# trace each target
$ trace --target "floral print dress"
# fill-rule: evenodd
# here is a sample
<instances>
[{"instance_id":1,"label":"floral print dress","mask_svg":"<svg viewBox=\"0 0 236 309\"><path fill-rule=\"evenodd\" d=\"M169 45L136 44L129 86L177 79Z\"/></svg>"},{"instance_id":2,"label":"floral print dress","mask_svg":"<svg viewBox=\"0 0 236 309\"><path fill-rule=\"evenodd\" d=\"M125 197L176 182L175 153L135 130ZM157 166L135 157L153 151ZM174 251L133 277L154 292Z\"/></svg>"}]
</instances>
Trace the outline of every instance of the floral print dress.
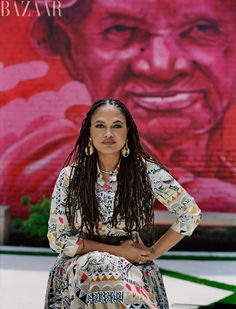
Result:
<instances>
[{"instance_id":1,"label":"floral print dress","mask_svg":"<svg viewBox=\"0 0 236 309\"><path fill-rule=\"evenodd\" d=\"M55 264L50 271L46 295L45 309L77 309L92 308L96 309L109 308L153 308L165 309L169 308L163 281L156 261L151 261L142 265L134 265L124 258L104 252L95 251L82 255L75 254L83 247L83 239L80 234L74 234L69 226L65 212L65 204L71 171L71 167L65 167L61 172L57 180L52 197L52 201L49 222L48 236L50 247L59 254ZM190 236L200 220L201 212L194 200L168 172L155 163L147 162L147 168L155 198L163 204L170 211L176 215L176 221L170 228L181 234ZM125 222L120 220L116 227L112 227L109 222L113 214L114 199L117 187L117 176L118 170L114 171L107 183L103 180L98 166L98 176L96 186L96 196L99 206L100 220L98 228L95 232L95 236L127 236L125 230ZM80 214L77 213L77 224L76 228L80 228L81 220Z\"/></svg>"}]
</instances>

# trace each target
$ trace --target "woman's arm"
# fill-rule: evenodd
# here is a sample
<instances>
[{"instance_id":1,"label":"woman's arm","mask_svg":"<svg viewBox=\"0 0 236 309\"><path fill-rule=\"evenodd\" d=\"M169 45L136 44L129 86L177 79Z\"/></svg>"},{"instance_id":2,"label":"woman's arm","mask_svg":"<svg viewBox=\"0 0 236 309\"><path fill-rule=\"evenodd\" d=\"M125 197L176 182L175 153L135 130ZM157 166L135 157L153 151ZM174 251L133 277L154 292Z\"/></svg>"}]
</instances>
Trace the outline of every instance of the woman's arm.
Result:
<instances>
[{"instance_id":1,"label":"woman's arm","mask_svg":"<svg viewBox=\"0 0 236 309\"><path fill-rule=\"evenodd\" d=\"M50 211L50 215L48 225L48 238L50 247L57 253L63 253L67 256L73 257L78 251L83 249L83 240L78 233L78 235L73 235L65 213L65 205L67 194L68 187L69 183L69 179L71 168L67 167L61 171L59 176L56 182L52 196L52 199Z\"/></svg>"},{"instance_id":2,"label":"woman's arm","mask_svg":"<svg viewBox=\"0 0 236 309\"><path fill-rule=\"evenodd\" d=\"M77 254L81 255L89 252L94 251L107 252L114 255L123 257L125 258L132 263L140 263L140 258L143 263L148 261L152 259L151 255L150 248L143 248L134 247L133 245L133 241L131 240L127 240L120 244L122 245L110 245L99 242L94 241L92 240L84 239L84 246L82 250L79 247Z\"/></svg>"},{"instance_id":3,"label":"woman's arm","mask_svg":"<svg viewBox=\"0 0 236 309\"><path fill-rule=\"evenodd\" d=\"M151 247L150 246L151 255L151 259L156 259L168 251L173 247L180 241L184 238L184 237L185 236L175 231L171 228L169 228L165 234Z\"/></svg>"},{"instance_id":4,"label":"woman's arm","mask_svg":"<svg viewBox=\"0 0 236 309\"><path fill-rule=\"evenodd\" d=\"M177 219L174 223L160 239L150 248L153 256L157 258L169 250L174 246L185 236L190 236L199 223L201 218L201 211L195 201L181 185L165 170L154 164L149 169L149 175L152 187L154 192L155 198L159 200L169 211L176 215Z\"/></svg>"},{"instance_id":5,"label":"woman's arm","mask_svg":"<svg viewBox=\"0 0 236 309\"><path fill-rule=\"evenodd\" d=\"M139 235L137 235L137 239L133 245L137 248L150 250L149 259L152 260L159 258L162 255L168 251L184 238L184 235L174 231L172 228L169 228L155 243L155 244L150 247L145 246L142 240Z\"/></svg>"}]
</instances>

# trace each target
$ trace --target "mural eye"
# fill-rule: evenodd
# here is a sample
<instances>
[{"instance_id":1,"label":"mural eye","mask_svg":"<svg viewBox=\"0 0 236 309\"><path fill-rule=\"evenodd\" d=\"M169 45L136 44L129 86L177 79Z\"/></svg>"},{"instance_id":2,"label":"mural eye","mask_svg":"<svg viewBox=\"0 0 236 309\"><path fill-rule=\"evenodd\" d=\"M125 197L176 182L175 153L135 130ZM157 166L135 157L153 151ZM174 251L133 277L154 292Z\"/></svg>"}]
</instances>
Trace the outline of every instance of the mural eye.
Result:
<instances>
[{"instance_id":1,"label":"mural eye","mask_svg":"<svg viewBox=\"0 0 236 309\"><path fill-rule=\"evenodd\" d=\"M127 32L131 32L135 30L135 27L133 27L121 24L116 24L118 25L115 25L107 29L107 32L116 32L120 33Z\"/></svg>"},{"instance_id":2,"label":"mural eye","mask_svg":"<svg viewBox=\"0 0 236 309\"><path fill-rule=\"evenodd\" d=\"M123 25L117 25L113 27L114 30L118 32L131 31L132 29L132 27L130 27Z\"/></svg>"},{"instance_id":3,"label":"mural eye","mask_svg":"<svg viewBox=\"0 0 236 309\"><path fill-rule=\"evenodd\" d=\"M210 29L209 25L205 24L200 24L195 26L196 30L200 31L201 32L205 32L209 30Z\"/></svg>"},{"instance_id":4,"label":"mural eye","mask_svg":"<svg viewBox=\"0 0 236 309\"><path fill-rule=\"evenodd\" d=\"M216 23L211 21L207 22L203 22L205 21L196 23L180 34L180 37L194 39L197 44L198 40L210 40L209 43L210 43L212 39L214 40L221 37L220 36L221 32L219 27Z\"/></svg>"},{"instance_id":5,"label":"mural eye","mask_svg":"<svg viewBox=\"0 0 236 309\"><path fill-rule=\"evenodd\" d=\"M113 44L113 47L121 48L125 47L132 42L136 38L136 34L138 33L137 28L133 26L124 24L114 24L104 30L103 33L105 40L110 42L110 44Z\"/></svg>"},{"instance_id":6,"label":"mural eye","mask_svg":"<svg viewBox=\"0 0 236 309\"><path fill-rule=\"evenodd\" d=\"M214 33L218 32L218 28L217 26L213 24L201 23L202 24L198 24L193 27L193 32L194 30L196 31L204 33Z\"/></svg>"}]
</instances>

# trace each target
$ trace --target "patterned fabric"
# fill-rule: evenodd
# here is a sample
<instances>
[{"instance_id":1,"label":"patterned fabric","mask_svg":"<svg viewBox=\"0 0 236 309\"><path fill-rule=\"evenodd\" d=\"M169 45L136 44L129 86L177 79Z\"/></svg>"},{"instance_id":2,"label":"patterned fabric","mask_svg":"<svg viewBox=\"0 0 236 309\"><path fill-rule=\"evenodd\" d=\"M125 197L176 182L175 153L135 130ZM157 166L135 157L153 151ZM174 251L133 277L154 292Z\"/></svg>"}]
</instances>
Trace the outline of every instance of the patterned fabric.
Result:
<instances>
[{"instance_id":1,"label":"patterned fabric","mask_svg":"<svg viewBox=\"0 0 236 309\"><path fill-rule=\"evenodd\" d=\"M110 308L157 308L164 309L169 308L161 275L157 265L154 261L144 265L135 266L122 257L115 256L108 253L92 252L81 256L76 255L83 246L83 238L81 234L73 234L65 214L65 203L68 189L71 167L66 167L60 173L53 192L49 222L48 238L51 248L60 254L57 261L50 273L46 297L45 309L53 308L57 309ZM171 227L175 232L190 236L200 220L201 212L194 200L168 172L155 163L147 162L147 169L154 195L166 208L177 216L176 221ZM125 231L125 222L119 219L117 227L112 227L109 222L113 214L114 199L117 188L117 179L118 169L111 174L108 183L104 182L98 166L98 176L95 190L100 216L98 228L94 232L97 236L122 236L127 235ZM81 217L78 211L76 221L76 228L81 227ZM87 230L83 229L85 235Z\"/></svg>"},{"instance_id":2,"label":"patterned fabric","mask_svg":"<svg viewBox=\"0 0 236 309\"><path fill-rule=\"evenodd\" d=\"M164 286L163 281L156 262L136 266L130 263L124 258L112 255L108 253L95 251L81 256L77 256L73 258L59 257L54 267L51 271L47 291L45 308L66 309L73 309L92 308L96 309L103 308L140 308L165 309L169 308Z\"/></svg>"}]
</instances>

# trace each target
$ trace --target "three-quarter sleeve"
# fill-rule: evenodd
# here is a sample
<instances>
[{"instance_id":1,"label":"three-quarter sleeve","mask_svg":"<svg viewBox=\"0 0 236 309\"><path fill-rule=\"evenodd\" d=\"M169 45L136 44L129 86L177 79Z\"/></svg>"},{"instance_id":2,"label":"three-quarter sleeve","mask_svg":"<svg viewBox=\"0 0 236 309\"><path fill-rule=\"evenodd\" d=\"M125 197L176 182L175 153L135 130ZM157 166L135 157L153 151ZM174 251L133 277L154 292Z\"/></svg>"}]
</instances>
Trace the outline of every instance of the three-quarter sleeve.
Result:
<instances>
[{"instance_id":1,"label":"three-quarter sleeve","mask_svg":"<svg viewBox=\"0 0 236 309\"><path fill-rule=\"evenodd\" d=\"M201 219L201 211L194 199L167 171L158 165L154 163L148 163L148 172L150 179L155 198L163 204L171 213L175 214L177 218L175 223L170 227L175 231L184 235L190 236L193 232L196 227L199 223Z\"/></svg>"},{"instance_id":2,"label":"three-quarter sleeve","mask_svg":"<svg viewBox=\"0 0 236 309\"><path fill-rule=\"evenodd\" d=\"M65 204L68 190L71 167L66 167L62 169L56 182L52 196L49 221L48 224L48 238L50 247L57 253L62 253L67 256L71 257L75 256L76 252L83 248L83 240L79 234L73 235L72 231L65 213Z\"/></svg>"}]
</instances>

